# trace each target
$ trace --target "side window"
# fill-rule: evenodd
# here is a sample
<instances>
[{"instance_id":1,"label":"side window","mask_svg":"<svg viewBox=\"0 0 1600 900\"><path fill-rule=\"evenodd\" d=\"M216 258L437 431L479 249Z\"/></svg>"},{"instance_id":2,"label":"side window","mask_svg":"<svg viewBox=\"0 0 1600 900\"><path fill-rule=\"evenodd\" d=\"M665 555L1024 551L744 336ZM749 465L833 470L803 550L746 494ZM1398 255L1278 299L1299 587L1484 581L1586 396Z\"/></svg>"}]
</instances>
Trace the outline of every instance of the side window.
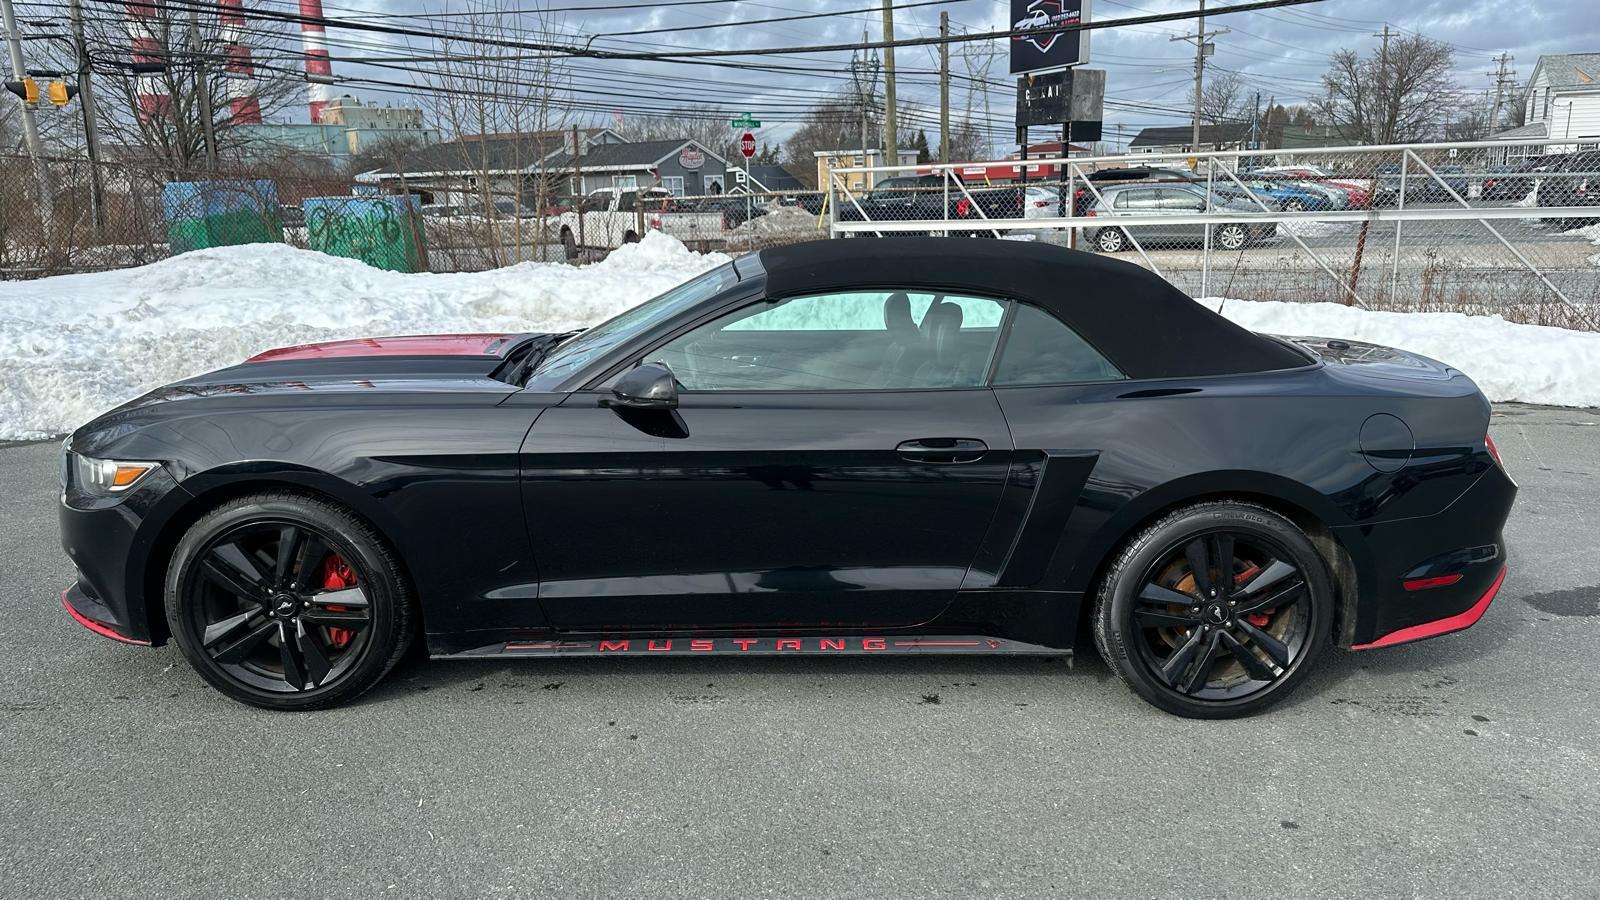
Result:
<instances>
[{"instance_id":1,"label":"side window","mask_svg":"<svg viewBox=\"0 0 1600 900\"><path fill-rule=\"evenodd\" d=\"M686 391L765 391L892 390L980 387L990 364L1007 305L994 299L899 291L875 291L816 295L749 305L675 339L644 357L667 364Z\"/></svg>"},{"instance_id":2,"label":"side window","mask_svg":"<svg viewBox=\"0 0 1600 900\"><path fill-rule=\"evenodd\" d=\"M1036 307L1019 305L993 380L994 386L1079 383L1121 380L1126 377L1074 331L1052 315Z\"/></svg>"}]
</instances>

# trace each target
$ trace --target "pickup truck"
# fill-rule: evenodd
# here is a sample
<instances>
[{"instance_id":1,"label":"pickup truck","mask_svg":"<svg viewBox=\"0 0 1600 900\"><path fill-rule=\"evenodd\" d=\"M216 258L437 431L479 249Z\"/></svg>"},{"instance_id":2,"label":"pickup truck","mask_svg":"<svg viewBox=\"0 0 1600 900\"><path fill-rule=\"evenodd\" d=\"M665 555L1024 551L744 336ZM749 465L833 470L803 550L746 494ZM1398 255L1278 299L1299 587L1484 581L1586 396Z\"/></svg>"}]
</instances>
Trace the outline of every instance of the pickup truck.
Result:
<instances>
[{"instance_id":1,"label":"pickup truck","mask_svg":"<svg viewBox=\"0 0 1600 900\"><path fill-rule=\"evenodd\" d=\"M671 200L670 192L656 188L636 189L600 188L588 194L576 206L553 217L548 226L562 244L567 260L575 260L583 249L613 250L625 244L638 242L649 227L646 216L648 208L660 209L661 205Z\"/></svg>"},{"instance_id":2,"label":"pickup truck","mask_svg":"<svg viewBox=\"0 0 1600 900\"><path fill-rule=\"evenodd\" d=\"M835 214L839 221L884 221L959 220L980 218L1005 219L1023 218L1023 189L1021 185L996 188L969 188L964 192L953 184L946 189L944 177L936 174L891 177L878 181L864 197L853 199L836 196L834 202L838 204Z\"/></svg>"}]
</instances>

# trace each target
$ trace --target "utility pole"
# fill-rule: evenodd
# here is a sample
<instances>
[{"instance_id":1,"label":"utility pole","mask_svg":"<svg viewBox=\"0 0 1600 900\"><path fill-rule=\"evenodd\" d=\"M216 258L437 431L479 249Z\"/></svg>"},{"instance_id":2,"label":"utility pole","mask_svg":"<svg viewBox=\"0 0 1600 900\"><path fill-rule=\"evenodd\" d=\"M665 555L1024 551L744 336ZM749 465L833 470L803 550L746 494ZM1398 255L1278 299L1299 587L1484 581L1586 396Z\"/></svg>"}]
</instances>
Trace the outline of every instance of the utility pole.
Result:
<instances>
[{"instance_id":1,"label":"utility pole","mask_svg":"<svg viewBox=\"0 0 1600 900\"><path fill-rule=\"evenodd\" d=\"M893 0L883 0L882 15L883 39L886 43L883 56L886 88L885 97L886 107L883 136L888 165L898 164L897 141L896 96L895 72L893 11Z\"/></svg>"},{"instance_id":2,"label":"utility pole","mask_svg":"<svg viewBox=\"0 0 1600 900\"><path fill-rule=\"evenodd\" d=\"M100 152L91 75L91 66L86 43L82 18L81 0L70 0L69 7L72 39L77 65L78 97L84 122L86 147L90 165L90 196L92 217L97 233L105 228L105 204L103 179L100 167Z\"/></svg>"},{"instance_id":3,"label":"utility pole","mask_svg":"<svg viewBox=\"0 0 1600 900\"><path fill-rule=\"evenodd\" d=\"M1381 33L1372 33L1372 36L1381 37L1380 64L1380 81L1376 88L1381 92L1383 116L1382 123L1383 133L1374 136L1380 144L1387 144L1391 142L1394 129L1390 112L1393 106L1392 99L1392 76L1388 61L1388 51L1390 38L1395 35L1386 22Z\"/></svg>"},{"instance_id":4,"label":"utility pole","mask_svg":"<svg viewBox=\"0 0 1600 900\"><path fill-rule=\"evenodd\" d=\"M210 173L215 174L218 164L217 151L207 67L205 61L199 25L199 14L197 9L191 9L189 29L191 49L194 55L194 68L196 75L196 90L202 124L207 168Z\"/></svg>"},{"instance_id":5,"label":"utility pole","mask_svg":"<svg viewBox=\"0 0 1600 900\"><path fill-rule=\"evenodd\" d=\"M949 66L949 44L942 41L939 46L940 74L940 129L939 162L948 164L950 160L949 127L950 129L949 102L950 71ZM947 38L949 34L949 18L947 12L940 12L940 38Z\"/></svg>"},{"instance_id":6,"label":"utility pole","mask_svg":"<svg viewBox=\"0 0 1600 900\"><path fill-rule=\"evenodd\" d=\"M1209 32L1205 31L1205 0L1199 0L1199 15L1196 19L1197 29L1194 35L1180 35L1172 37L1168 41L1194 41L1196 48L1194 72L1191 153L1198 153L1200 149L1201 122L1205 60L1208 55L1208 48L1214 52L1214 45L1207 42L1209 38L1229 33L1230 29L1222 28Z\"/></svg>"},{"instance_id":7,"label":"utility pole","mask_svg":"<svg viewBox=\"0 0 1600 900\"><path fill-rule=\"evenodd\" d=\"M24 102L22 108L24 136L39 197L40 211L48 241L54 225L53 206L53 185L45 158L45 151L39 135L33 108ZM22 54L22 45L11 0L0 0L0 18L3 22L10 61L14 79L20 82L28 78Z\"/></svg>"},{"instance_id":8,"label":"utility pole","mask_svg":"<svg viewBox=\"0 0 1600 900\"><path fill-rule=\"evenodd\" d=\"M868 33L863 29L863 47L853 52L849 66L852 81L861 108L861 155L863 168L870 165L869 148L869 112L874 99L879 61L876 51L869 52L865 46L870 40ZM862 188L870 189L872 184L871 173L863 173Z\"/></svg>"},{"instance_id":9,"label":"utility pole","mask_svg":"<svg viewBox=\"0 0 1600 900\"><path fill-rule=\"evenodd\" d=\"M1515 58L1503 51L1495 59L1497 66L1496 72L1485 73L1495 79L1495 87L1494 100L1488 126L1489 134L1493 134L1498 129L1500 113L1504 98L1508 94L1506 87L1514 85L1515 70L1507 67Z\"/></svg>"}]
</instances>

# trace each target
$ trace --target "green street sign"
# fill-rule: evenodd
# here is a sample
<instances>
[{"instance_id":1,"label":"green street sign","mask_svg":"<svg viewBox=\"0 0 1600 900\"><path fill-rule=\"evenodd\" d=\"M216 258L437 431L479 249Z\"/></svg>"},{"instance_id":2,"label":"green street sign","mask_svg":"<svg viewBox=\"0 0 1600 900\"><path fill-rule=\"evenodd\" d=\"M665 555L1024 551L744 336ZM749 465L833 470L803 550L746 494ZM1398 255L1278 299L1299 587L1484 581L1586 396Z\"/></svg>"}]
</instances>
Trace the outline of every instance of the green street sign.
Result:
<instances>
[{"instance_id":1,"label":"green street sign","mask_svg":"<svg viewBox=\"0 0 1600 900\"><path fill-rule=\"evenodd\" d=\"M743 113L730 121L730 126L735 129L745 129L758 128L761 126L761 122L748 113Z\"/></svg>"}]
</instances>

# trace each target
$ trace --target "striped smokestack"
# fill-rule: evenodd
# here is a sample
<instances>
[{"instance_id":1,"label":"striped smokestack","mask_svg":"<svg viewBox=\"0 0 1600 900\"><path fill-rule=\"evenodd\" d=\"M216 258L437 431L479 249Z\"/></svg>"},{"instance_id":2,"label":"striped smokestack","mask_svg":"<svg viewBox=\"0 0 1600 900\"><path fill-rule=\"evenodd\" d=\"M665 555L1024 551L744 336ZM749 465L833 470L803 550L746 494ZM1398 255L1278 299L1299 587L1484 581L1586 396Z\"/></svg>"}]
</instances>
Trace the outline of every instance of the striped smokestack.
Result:
<instances>
[{"instance_id":1,"label":"striped smokestack","mask_svg":"<svg viewBox=\"0 0 1600 900\"><path fill-rule=\"evenodd\" d=\"M163 43L164 28L166 19L156 0L132 0L126 4L127 32L130 40L131 60L135 67L163 65L166 61ZM135 75L137 114L141 121L170 117L171 112L171 98L163 87L161 75L149 72Z\"/></svg>"},{"instance_id":2,"label":"striped smokestack","mask_svg":"<svg viewBox=\"0 0 1600 900\"><path fill-rule=\"evenodd\" d=\"M259 124L262 120L251 50L246 42L246 25L243 13L243 0L219 0L219 13L228 79L231 120L236 124Z\"/></svg>"},{"instance_id":3,"label":"striped smokestack","mask_svg":"<svg viewBox=\"0 0 1600 900\"><path fill-rule=\"evenodd\" d=\"M332 77L331 64L327 48L326 32L322 23L323 15L321 0L299 0L307 78L309 83L310 117L313 123L321 122L323 110L331 100L331 88L327 81Z\"/></svg>"}]
</instances>

